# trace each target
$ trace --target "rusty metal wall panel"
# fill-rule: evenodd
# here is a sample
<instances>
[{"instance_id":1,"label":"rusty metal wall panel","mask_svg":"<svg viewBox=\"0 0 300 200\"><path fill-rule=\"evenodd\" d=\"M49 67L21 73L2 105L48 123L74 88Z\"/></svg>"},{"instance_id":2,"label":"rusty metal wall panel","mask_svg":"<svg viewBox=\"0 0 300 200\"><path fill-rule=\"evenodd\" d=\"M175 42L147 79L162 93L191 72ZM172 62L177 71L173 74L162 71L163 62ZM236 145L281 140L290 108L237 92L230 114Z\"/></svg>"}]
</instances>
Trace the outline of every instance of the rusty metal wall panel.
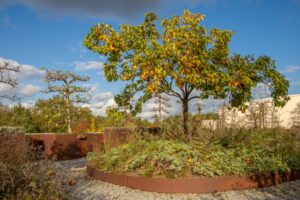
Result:
<instances>
[{"instance_id":1,"label":"rusty metal wall panel","mask_svg":"<svg viewBox=\"0 0 300 200\"><path fill-rule=\"evenodd\" d=\"M34 144L43 146L44 152L46 158L54 158L58 160L66 160L84 157L88 154L86 153L93 151L97 145L102 145L103 141L103 134L67 134L63 135L47 134L41 134L39 135L29 135L25 136L28 137L32 140Z\"/></svg>"}]
</instances>

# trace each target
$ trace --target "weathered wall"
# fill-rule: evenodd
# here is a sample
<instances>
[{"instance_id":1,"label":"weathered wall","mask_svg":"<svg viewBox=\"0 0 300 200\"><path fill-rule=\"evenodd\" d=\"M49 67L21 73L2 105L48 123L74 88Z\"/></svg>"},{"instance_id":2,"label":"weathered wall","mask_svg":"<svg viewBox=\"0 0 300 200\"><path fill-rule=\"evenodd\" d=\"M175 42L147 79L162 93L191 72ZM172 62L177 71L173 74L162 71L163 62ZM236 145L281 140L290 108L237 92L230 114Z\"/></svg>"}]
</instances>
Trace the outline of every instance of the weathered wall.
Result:
<instances>
[{"instance_id":1,"label":"weathered wall","mask_svg":"<svg viewBox=\"0 0 300 200\"><path fill-rule=\"evenodd\" d=\"M26 137L28 137L36 147L40 147L46 158L53 158L59 160L65 160L74 159L86 156L88 152L91 152L96 149L103 147L104 144L113 147L126 143L128 141L130 134L132 130L125 128L105 128L104 133L98 134L94 133L82 134L55 134L51 133L33 134L27 134Z\"/></svg>"},{"instance_id":2,"label":"weathered wall","mask_svg":"<svg viewBox=\"0 0 300 200\"><path fill-rule=\"evenodd\" d=\"M53 158L59 160L65 160L78 158L86 156L88 152L93 151L98 145L102 145L103 141L103 134L66 134L62 135L50 134L35 134L33 135L26 135L26 137L29 137L35 146L40 146L44 152L46 158Z\"/></svg>"}]
</instances>

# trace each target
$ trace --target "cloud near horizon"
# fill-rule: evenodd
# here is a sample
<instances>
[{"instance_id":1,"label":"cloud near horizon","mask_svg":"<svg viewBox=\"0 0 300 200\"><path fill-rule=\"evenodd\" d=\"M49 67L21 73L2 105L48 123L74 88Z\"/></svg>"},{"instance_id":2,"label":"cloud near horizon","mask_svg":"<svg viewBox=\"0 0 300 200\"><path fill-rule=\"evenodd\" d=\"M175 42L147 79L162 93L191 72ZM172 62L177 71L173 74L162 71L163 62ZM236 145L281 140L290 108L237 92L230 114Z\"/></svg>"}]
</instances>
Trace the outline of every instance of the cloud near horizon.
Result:
<instances>
[{"instance_id":1,"label":"cloud near horizon","mask_svg":"<svg viewBox=\"0 0 300 200\"><path fill-rule=\"evenodd\" d=\"M13 96L15 95L25 97L29 97L34 95L40 92L41 90L40 86L31 84L33 81L37 82L41 81L45 73L44 70L42 70L38 68L31 65L21 64L16 61L0 57L0 66L7 62L12 67L19 67L19 72L9 71L8 71L6 75L11 77L16 80L18 84L16 88L14 88L8 84L0 83L0 91L1 95L8 96Z\"/></svg>"},{"instance_id":2,"label":"cloud near horizon","mask_svg":"<svg viewBox=\"0 0 300 200\"><path fill-rule=\"evenodd\" d=\"M27 84L25 85L21 85L19 91L22 95L27 96L32 96L40 92L41 90L41 89L39 86L35 86L31 84Z\"/></svg>"},{"instance_id":3,"label":"cloud near horizon","mask_svg":"<svg viewBox=\"0 0 300 200\"><path fill-rule=\"evenodd\" d=\"M103 67L103 62L95 61L89 61L85 62L81 61L76 61L72 64L75 66L77 72L78 71L84 71L97 70L101 70Z\"/></svg>"},{"instance_id":4,"label":"cloud near horizon","mask_svg":"<svg viewBox=\"0 0 300 200\"><path fill-rule=\"evenodd\" d=\"M300 68L300 66L296 65L288 65L290 66L286 66L284 69L284 72L288 73L292 73L298 71Z\"/></svg>"}]
</instances>

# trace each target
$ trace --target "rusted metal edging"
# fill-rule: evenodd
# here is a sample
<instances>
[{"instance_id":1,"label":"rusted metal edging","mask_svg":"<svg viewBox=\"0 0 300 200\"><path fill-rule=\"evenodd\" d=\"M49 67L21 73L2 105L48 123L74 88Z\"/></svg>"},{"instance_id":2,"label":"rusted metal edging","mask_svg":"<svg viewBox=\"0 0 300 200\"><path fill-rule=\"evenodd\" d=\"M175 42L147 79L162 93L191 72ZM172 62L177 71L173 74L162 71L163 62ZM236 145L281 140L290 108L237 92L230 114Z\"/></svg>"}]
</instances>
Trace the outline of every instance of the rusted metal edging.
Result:
<instances>
[{"instance_id":1,"label":"rusted metal edging","mask_svg":"<svg viewBox=\"0 0 300 200\"><path fill-rule=\"evenodd\" d=\"M285 182L300 179L300 171L295 171L283 173L272 173L261 175L238 176L209 178L210 177L184 178L179 178L175 179L163 178L159 177L159 178L154 177L154 178L138 176L133 176L116 174L106 173L96 169L88 165L87 168L87 174L95 179L114 184L128 187L133 189L137 189L145 191L163 193L208 193L225 191L234 190L239 190L255 188L268 187Z\"/></svg>"}]
</instances>

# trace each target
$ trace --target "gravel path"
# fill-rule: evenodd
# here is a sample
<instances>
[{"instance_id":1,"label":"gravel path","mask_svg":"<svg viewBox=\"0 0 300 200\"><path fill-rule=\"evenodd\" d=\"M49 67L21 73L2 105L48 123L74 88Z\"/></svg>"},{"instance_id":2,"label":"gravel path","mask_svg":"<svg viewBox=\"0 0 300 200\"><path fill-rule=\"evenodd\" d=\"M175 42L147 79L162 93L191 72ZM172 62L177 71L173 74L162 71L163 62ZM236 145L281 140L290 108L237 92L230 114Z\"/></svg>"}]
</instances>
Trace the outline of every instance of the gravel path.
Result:
<instances>
[{"instance_id":1,"label":"gravel path","mask_svg":"<svg viewBox=\"0 0 300 200\"><path fill-rule=\"evenodd\" d=\"M85 159L78 159L74 160L54 162L54 167L59 170L64 178L63 188L66 192L67 196L70 200L108 200L259 200L300 200L300 180L275 186L268 188L237 191L222 192L207 194L163 194L139 191L107 183L97 180L95 180L86 175Z\"/></svg>"}]
</instances>

